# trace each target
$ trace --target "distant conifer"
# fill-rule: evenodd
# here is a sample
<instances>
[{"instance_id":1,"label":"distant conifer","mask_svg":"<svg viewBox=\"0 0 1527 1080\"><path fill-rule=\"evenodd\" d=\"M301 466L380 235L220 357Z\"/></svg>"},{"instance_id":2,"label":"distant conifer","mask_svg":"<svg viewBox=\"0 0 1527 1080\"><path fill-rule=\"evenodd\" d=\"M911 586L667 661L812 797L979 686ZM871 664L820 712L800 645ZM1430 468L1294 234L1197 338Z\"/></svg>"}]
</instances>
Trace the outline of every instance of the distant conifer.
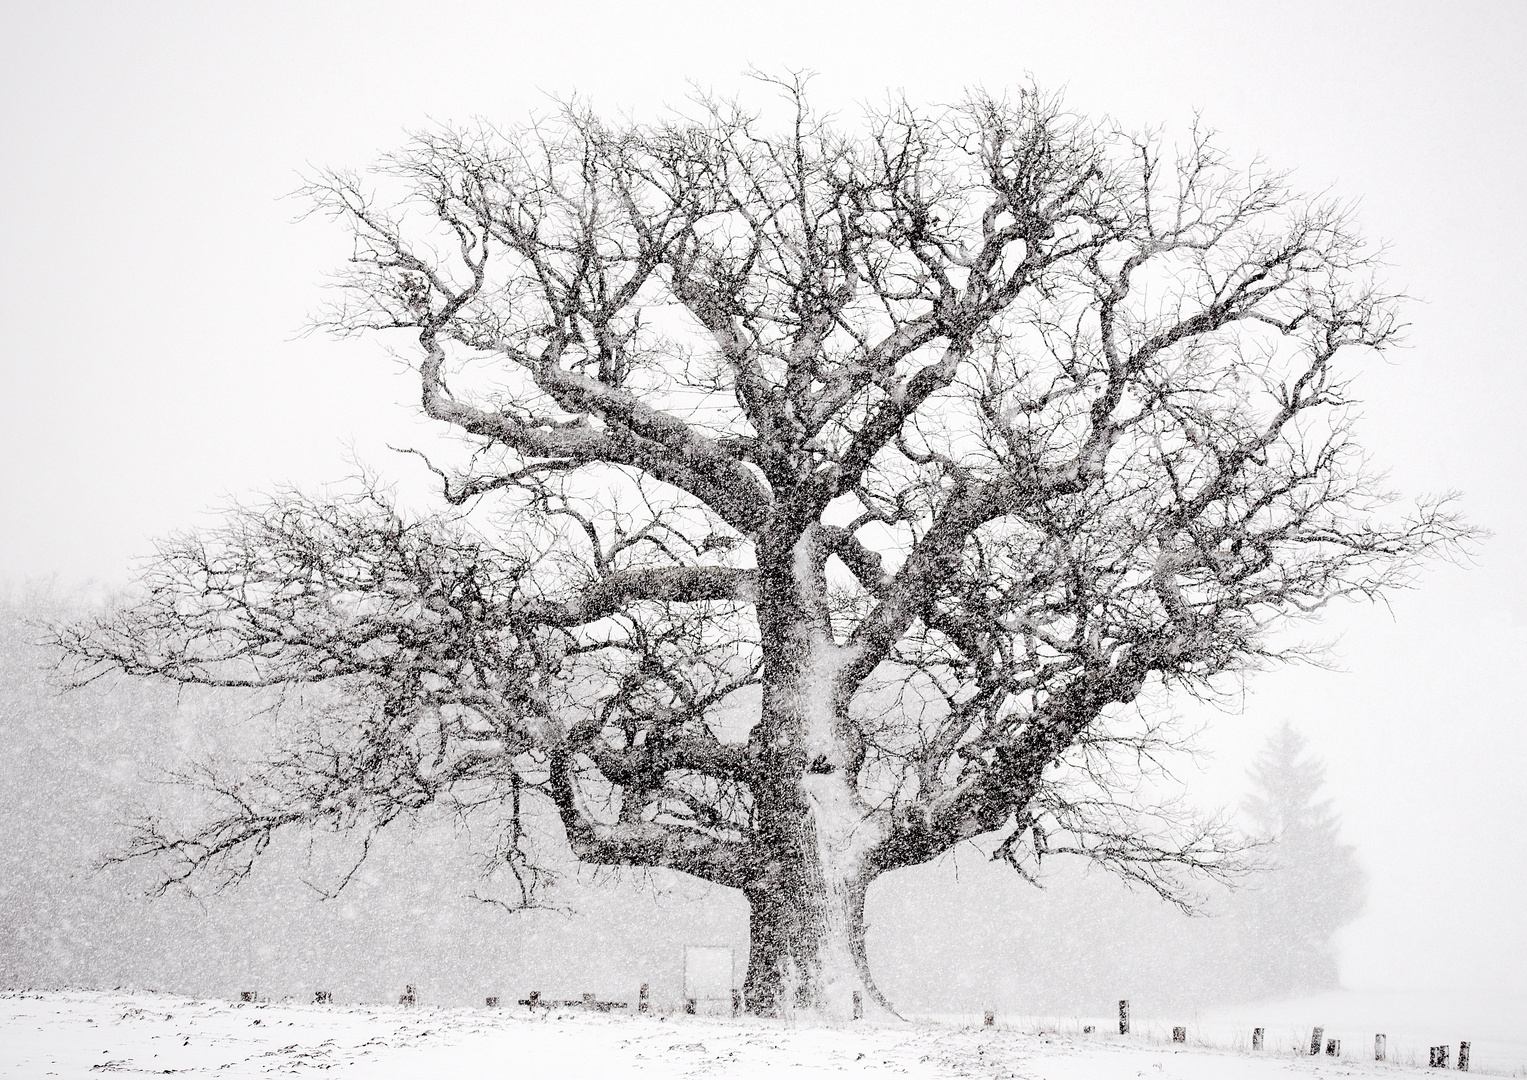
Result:
<instances>
[{"instance_id":1,"label":"distant conifer","mask_svg":"<svg viewBox=\"0 0 1527 1080\"><path fill-rule=\"evenodd\" d=\"M1287 722L1271 738L1249 772L1253 789L1242 805L1252 831L1268 841L1269 868L1249 881L1232 902L1250 993L1256 996L1284 995L1333 988L1339 984L1334 934L1360 915L1365 905L1366 877L1351 846L1340 842L1340 821L1329 799L1320 798L1325 782L1325 767L1319 760L1306 755L1307 740Z\"/></svg>"}]
</instances>

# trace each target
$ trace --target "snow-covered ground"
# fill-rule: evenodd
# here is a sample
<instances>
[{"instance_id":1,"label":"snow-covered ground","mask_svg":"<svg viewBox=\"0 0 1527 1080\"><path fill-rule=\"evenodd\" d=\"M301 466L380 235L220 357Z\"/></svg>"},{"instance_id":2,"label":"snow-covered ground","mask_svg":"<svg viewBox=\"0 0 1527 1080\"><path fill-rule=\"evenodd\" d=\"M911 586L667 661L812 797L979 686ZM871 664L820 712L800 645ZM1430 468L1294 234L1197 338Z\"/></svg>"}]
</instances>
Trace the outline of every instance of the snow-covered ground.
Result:
<instances>
[{"instance_id":1,"label":"snow-covered ground","mask_svg":"<svg viewBox=\"0 0 1527 1080\"><path fill-rule=\"evenodd\" d=\"M248 1077L275 1075L470 1080L478 1078L763 1077L834 1075L918 1077L1026 1078L1035 1080L1257 1080L1262 1078L1421 1075L1427 1070L1401 1062L1375 1063L1352 1051L1345 1059L1310 1057L1272 1039L1261 1055L1222 1046L1162 1043L1153 1035L1082 1034L1079 1030L1042 1031L1031 1025L991 1028L916 1023L893 1027L797 1025L703 1017L637 1017L570 1010L532 1015L525 1008L485 1009L203 1001L163 994L61 991L0 993L0 1077L36 1080L45 1077L99 1077L107 1074Z\"/></svg>"},{"instance_id":2,"label":"snow-covered ground","mask_svg":"<svg viewBox=\"0 0 1527 1080\"><path fill-rule=\"evenodd\" d=\"M1328 1036L1339 1038L1352 1053L1371 1052L1375 1033L1385 1033L1390 1054L1396 1061L1427 1064L1429 1045L1448 1045L1455 1066L1460 1039L1471 1042L1471 1070L1527 1076L1527 999L1502 993L1478 994L1463 990L1418 990L1370 988L1331 991L1302 998L1256 1006L1236 1006L1204 1014L1197 1023L1205 1038L1221 1041L1231 1032L1243 1041L1251 1026L1261 1025L1282 1040L1308 1039L1310 1024L1324 1024Z\"/></svg>"},{"instance_id":3,"label":"snow-covered ground","mask_svg":"<svg viewBox=\"0 0 1527 1080\"><path fill-rule=\"evenodd\" d=\"M1250 1053L1252 1029L1263 1027L1266 1049L1280 1054L1307 1053L1314 1026L1321 1026L1324 1039L1339 1039L1343 1056L1353 1062L1372 1059L1376 1034L1384 1034L1387 1058L1394 1063L1427 1066L1431 1045L1448 1046L1450 1065L1456 1067L1460 1041L1470 1042L1470 1071L1527 1077L1527 998L1453 990L1366 989L1335 990L1286 1000L1241 1004L1206 1010L1187 1009L1142 1017L1138 1001L1132 1031L1146 1042L1168 1043L1173 1025L1184 1025L1189 1044ZM1090 1023L1099 1031L1116 1031L1117 1018L1110 1016L1029 1018L1013 1023L1020 1030L1042 1029L1075 1035ZM981 1020L972 1014L922 1017L943 1025L976 1024Z\"/></svg>"}]
</instances>

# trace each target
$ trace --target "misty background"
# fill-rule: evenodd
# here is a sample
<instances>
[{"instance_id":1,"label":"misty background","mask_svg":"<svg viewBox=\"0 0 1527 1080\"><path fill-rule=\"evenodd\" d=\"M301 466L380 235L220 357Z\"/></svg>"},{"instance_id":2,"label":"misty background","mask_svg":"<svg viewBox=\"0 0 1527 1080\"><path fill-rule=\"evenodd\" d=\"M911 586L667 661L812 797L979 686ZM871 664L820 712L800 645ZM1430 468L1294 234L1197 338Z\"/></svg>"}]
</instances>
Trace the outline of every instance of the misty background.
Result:
<instances>
[{"instance_id":1,"label":"misty background","mask_svg":"<svg viewBox=\"0 0 1527 1080\"><path fill-rule=\"evenodd\" d=\"M0 986L141 986L199 994L334 992L339 1000L386 1000L414 982L428 1001L467 1001L493 993L631 997L642 981L669 1004L680 996L683 944L744 944L747 912L740 898L684 878L566 869L563 911L511 914L481 900L470 841L444 821L394 833L348 890L328 901L302 880L331 881L345 853L293 842L227 894L145 900L149 868L93 870L134 805L163 796L157 769L255 737L241 705L134 683L105 683L59 698L29 620L69 614L122 588L156 536L213 521L218 505L287 482L316 486L369 464L417 495L429 476L388 447L437 445L388 358L369 346L300 335L325 275L347 256L343 234L284 198L306 165L363 165L431 120L519 120L576 91L601 109L651 113L697 84L729 93L750 65L816 69L813 94L847 120L890 87L927 101L1035 78L1085 112L1182 130L1198 108L1236 158L1294 169L1296 185L1357 200L1363 230L1389 242L1390 283L1411 293L1409 348L1360 374L1361 439L1405 494L1461 489L1465 515L1494 534L1468 567L1437 565L1390 609L1339 605L1302 638L1332 642L1327 664L1263 671L1215 705L1174 702L1204 748L1177 771L1198 805L1232 807L1256 830L1251 769L1287 723L1308 740L1303 760L1324 762L1325 838L1313 908L1292 903L1316 887L1287 876L1210 905L1217 916L1190 921L1152 897L1055 859L1040 892L970 848L879 882L869 898L870 961L882 990L905 1010L1095 1013L1130 995L1140 1013L1345 986L1507 1002L1527 997L1527 925L1518 912L1527 874L1527 740L1517 676L1527 635L1522 407L1527 397L1518 315L1524 288L1523 8L1510 4L1279 4L1272 11L1204 4L782 3L765 5L271 4L244 10L165 4L12 6L0 52L0 199L3 414L0 430Z\"/></svg>"},{"instance_id":2,"label":"misty background","mask_svg":"<svg viewBox=\"0 0 1527 1080\"><path fill-rule=\"evenodd\" d=\"M287 836L235 887L150 897L160 880L153 864L102 865L103 856L125 847L126 822L140 812L197 814L200 801L166 781L192 761L254 758L281 727L268 695L176 688L110 676L60 696L60 672L39 662L53 655L35 644L48 622L81 614L84 600L37 589L0 598L0 707L9 743L0 781L0 980L11 987L144 987L226 998L252 988L263 995L305 997L322 988L344 1001L383 1001L409 983L430 1001L461 1004L540 990L548 997L628 1000L646 982L659 1009L682 1006L685 945L732 946L740 985L748 950L748 910L740 893L666 870L581 867L548 843L556 879L537 909L520 910L512 878L487 879L471 830L444 813L385 829L357 873L339 889L358 856L354 839L324 831ZM1079 861L1052 855L1042 891L988 857L995 843L971 844L932 864L889 875L871 890L868 908L870 962L884 991L907 1013L968 1013L990 1008L1027 1015L1090 1015L1116 990L1147 1011L1304 995L1340 986L1334 935L1365 908L1365 876L1325 794L1324 770L1292 725L1275 730L1252 767L1241 827L1265 841L1254 870L1234 889L1206 886L1194 916ZM559 836L554 814L543 813L535 831Z\"/></svg>"}]
</instances>

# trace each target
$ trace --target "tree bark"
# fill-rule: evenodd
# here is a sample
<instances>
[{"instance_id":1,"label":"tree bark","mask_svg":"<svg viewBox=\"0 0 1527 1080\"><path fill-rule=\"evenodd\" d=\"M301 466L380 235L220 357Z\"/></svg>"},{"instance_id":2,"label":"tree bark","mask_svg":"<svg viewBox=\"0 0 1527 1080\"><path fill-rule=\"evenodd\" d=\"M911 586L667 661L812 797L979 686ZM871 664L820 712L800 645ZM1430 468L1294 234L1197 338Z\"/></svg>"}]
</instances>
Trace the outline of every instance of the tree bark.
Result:
<instances>
[{"instance_id":1,"label":"tree bark","mask_svg":"<svg viewBox=\"0 0 1527 1080\"><path fill-rule=\"evenodd\" d=\"M870 977L865 951L864 905L867 888L876 872L867 856L882 836L856 788L863 755L861 740L847 718L848 700L840 674L855 652L833 642L822 569L828 554L820 528L812 526L798 532L783 530L759 543L759 621L765 656L763 716L751 739L760 764L754 787L755 844L768 855L744 891L751 905L751 951L745 989L749 1011L768 1016L806 1015L854 1020L856 995L866 1017L896 1016Z\"/></svg>"},{"instance_id":2,"label":"tree bark","mask_svg":"<svg viewBox=\"0 0 1527 1080\"><path fill-rule=\"evenodd\" d=\"M870 875L861 871L847 875L833 871L832 861L810 851L817 831L808 824L801 839L806 843L776 864L774 880L744 890L750 905L750 953L744 993L750 1013L775 1017L803 1014L841 1020L855 1019L855 999L859 997L864 1017L896 1018L895 1012L873 982L865 950L864 904Z\"/></svg>"}]
</instances>

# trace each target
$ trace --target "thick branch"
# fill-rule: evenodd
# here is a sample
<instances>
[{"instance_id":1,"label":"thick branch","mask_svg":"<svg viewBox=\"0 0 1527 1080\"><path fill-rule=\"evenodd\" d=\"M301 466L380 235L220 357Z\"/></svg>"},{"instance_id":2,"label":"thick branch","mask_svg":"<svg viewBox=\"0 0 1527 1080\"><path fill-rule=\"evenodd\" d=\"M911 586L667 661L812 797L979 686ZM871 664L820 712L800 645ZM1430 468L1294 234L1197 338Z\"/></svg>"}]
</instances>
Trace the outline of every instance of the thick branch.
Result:
<instances>
[{"instance_id":1,"label":"thick branch","mask_svg":"<svg viewBox=\"0 0 1527 1080\"><path fill-rule=\"evenodd\" d=\"M634 604L644 601L690 603L717 601L753 602L756 594L756 571L722 567L701 566L625 570L609 574L572 599L562 602L540 599L528 599L514 604L515 614L561 628L585 625L624 611Z\"/></svg>"}]
</instances>

